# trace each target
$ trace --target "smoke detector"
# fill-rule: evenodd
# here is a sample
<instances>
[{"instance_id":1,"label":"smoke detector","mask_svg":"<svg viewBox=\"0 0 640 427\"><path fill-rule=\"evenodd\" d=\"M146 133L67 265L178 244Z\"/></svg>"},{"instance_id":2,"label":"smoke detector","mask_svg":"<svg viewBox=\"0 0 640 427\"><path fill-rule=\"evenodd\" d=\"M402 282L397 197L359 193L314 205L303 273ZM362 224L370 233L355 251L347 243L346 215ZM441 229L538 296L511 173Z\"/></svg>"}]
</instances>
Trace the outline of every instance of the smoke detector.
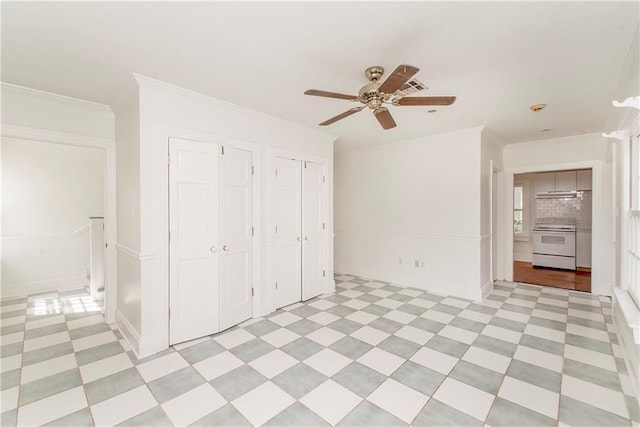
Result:
<instances>
[{"instance_id":1,"label":"smoke detector","mask_svg":"<svg viewBox=\"0 0 640 427\"><path fill-rule=\"evenodd\" d=\"M532 105L529 107L531 111L536 112L537 112L545 108L546 106L547 105L542 103L540 104L536 104Z\"/></svg>"}]
</instances>

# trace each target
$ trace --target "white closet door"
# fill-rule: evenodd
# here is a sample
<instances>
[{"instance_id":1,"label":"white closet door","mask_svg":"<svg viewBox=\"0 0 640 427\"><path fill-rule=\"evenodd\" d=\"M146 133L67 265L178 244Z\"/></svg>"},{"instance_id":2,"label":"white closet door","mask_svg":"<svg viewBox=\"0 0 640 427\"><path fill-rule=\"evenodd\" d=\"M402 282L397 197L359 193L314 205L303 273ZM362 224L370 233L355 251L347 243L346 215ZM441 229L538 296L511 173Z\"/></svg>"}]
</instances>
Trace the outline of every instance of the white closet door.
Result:
<instances>
[{"instance_id":1,"label":"white closet door","mask_svg":"<svg viewBox=\"0 0 640 427\"><path fill-rule=\"evenodd\" d=\"M306 300L315 297L323 292L323 253L322 249L323 217L322 213L323 203L322 197L323 191L323 170L322 165L310 162L304 162L302 178L302 233L303 237L302 258L302 299Z\"/></svg>"},{"instance_id":2,"label":"white closet door","mask_svg":"<svg viewBox=\"0 0 640 427\"><path fill-rule=\"evenodd\" d=\"M252 152L224 146L224 153L220 158L221 178L220 242L222 249L220 256L220 329L222 330L241 322L252 317L252 171Z\"/></svg>"},{"instance_id":3,"label":"white closet door","mask_svg":"<svg viewBox=\"0 0 640 427\"><path fill-rule=\"evenodd\" d=\"M282 307L301 300L302 293L301 256L301 210L302 206L301 199L301 184L302 162L278 157L276 161L277 174L275 180L276 222L276 233L275 237L276 249L276 278L277 286L275 295L276 307Z\"/></svg>"},{"instance_id":4,"label":"white closet door","mask_svg":"<svg viewBox=\"0 0 640 427\"><path fill-rule=\"evenodd\" d=\"M218 145L177 139L170 139L169 193L170 237L170 344L176 343L211 334L219 331L218 318L219 271L218 244Z\"/></svg>"}]
</instances>

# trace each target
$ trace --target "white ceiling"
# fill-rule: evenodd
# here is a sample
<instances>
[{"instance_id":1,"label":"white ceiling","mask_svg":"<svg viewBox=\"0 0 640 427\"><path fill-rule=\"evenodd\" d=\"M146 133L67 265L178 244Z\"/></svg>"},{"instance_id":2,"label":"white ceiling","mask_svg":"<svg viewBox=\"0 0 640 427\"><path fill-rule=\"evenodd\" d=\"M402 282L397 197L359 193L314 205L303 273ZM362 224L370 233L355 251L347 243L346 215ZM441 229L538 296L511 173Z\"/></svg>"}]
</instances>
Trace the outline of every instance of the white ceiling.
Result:
<instances>
[{"instance_id":1,"label":"white ceiling","mask_svg":"<svg viewBox=\"0 0 640 427\"><path fill-rule=\"evenodd\" d=\"M345 149L397 141L485 124L504 144L604 131L628 52L638 28L639 2L262 2L65 2L2 2L2 81L110 105L129 77L135 72L339 136L335 149ZM430 88L413 96L457 95L457 103L429 115L426 107L389 107L399 127L384 131L370 112L366 110L321 129L316 124L355 106L348 101L302 95L309 88L354 94L367 82L363 72L369 65L382 65L389 74L401 62L421 68L415 77ZM535 103L548 103L547 109L534 114L528 107Z\"/></svg>"}]
</instances>

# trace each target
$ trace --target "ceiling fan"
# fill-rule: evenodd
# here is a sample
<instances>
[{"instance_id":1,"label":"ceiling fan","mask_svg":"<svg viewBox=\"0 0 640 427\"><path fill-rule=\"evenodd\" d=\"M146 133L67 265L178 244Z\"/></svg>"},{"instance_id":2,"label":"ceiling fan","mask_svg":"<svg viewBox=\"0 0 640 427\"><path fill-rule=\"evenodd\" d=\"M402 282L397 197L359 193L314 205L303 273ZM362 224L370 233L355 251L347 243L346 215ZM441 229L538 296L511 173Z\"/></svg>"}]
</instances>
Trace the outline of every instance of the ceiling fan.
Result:
<instances>
[{"instance_id":1,"label":"ceiling fan","mask_svg":"<svg viewBox=\"0 0 640 427\"><path fill-rule=\"evenodd\" d=\"M383 83L378 82L385 70L380 66L373 66L366 69L365 74L370 83L361 88L358 96L311 89L303 93L308 95L357 101L365 105L352 108L319 124L321 126L329 125L369 107L385 131L397 126L387 107L382 104L390 104L398 106L441 106L454 104L456 96L422 97L405 97L408 91L402 90L414 75L418 72L419 68L401 63ZM418 86L418 90L424 89L424 86Z\"/></svg>"}]
</instances>

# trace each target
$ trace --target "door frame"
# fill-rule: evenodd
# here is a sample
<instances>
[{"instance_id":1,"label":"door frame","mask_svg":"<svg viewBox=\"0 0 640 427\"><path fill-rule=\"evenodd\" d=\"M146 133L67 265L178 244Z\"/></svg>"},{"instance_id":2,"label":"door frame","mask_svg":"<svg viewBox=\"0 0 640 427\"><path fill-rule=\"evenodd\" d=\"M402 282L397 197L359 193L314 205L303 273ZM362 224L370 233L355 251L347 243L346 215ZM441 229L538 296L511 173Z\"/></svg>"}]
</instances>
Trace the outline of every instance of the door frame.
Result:
<instances>
[{"instance_id":1,"label":"door frame","mask_svg":"<svg viewBox=\"0 0 640 427\"><path fill-rule=\"evenodd\" d=\"M333 230L330 216L332 201L328 198L331 194L328 187L333 182L330 178L329 159L296 151L277 148L269 148L267 156L267 166L268 176L266 198L268 204L267 223L265 236L270 249L266 267L267 271L265 275L267 278L265 307L269 313L276 310L275 289L276 272L275 267L276 256L275 243L276 204L274 200L274 191L276 184L275 170L277 156L294 160L311 162L322 165L323 174L326 178L322 193L323 203L322 212L327 224L326 229L327 233L323 236L322 242L323 262L326 272L324 288L324 293L331 292L334 288L333 283L332 270L330 262L333 256L332 247L333 235L329 236L329 231Z\"/></svg>"},{"instance_id":2,"label":"door frame","mask_svg":"<svg viewBox=\"0 0 640 427\"><path fill-rule=\"evenodd\" d=\"M205 143L213 143L223 146L228 146L252 152L254 171L252 198L252 213L255 233L252 244L253 257L252 262L252 284L255 290L252 306L252 316L257 318L261 313L262 290L259 284L262 262L260 246L262 232L260 220L262 187L261 182L261 169L262 149L259 144L180 127L167 125L157 125L154 129L153 141L158 143L154 161L156 193L159 197L154 232L157 237L156 244L158 256L158 265L166 268L157 268L157 277L158 283L156 304L154 308L153 319L158 328L155 335L154 347L165 349L169 347L169 241L168 237L169 225L169 177L167 159L170 138L176 138Z\"/></svg>"},{"instance_id":3,"label":"door frame","mask_svg":"<svg viewBox=\"0 0 640 427\"><path fill-rule=\"evenodd\" d=\"M115 139L83 135L72 133L48 130L3 123L1 127L1 136L5 137L89 148L98 149L104 151L104 222L106 231L105 236L106 247L105 256L105 283L104 316L107 323L115 323L115 314L117 302L117 274L116 255L117 237L116 220L117 216L116 207L116 160Z\"/></svg>"},{"instance_id":4,"label":"door frame","mask_svg":"<svg viewBox=\"0 0 640 427\"><path fill-rule=\"evenodd\" d=\"M600 159L591 161L569 162L516 167L507 169L504 173L504 204L503 208L504 218L502 225L504 236L503 240L505 267L505 281L513 281L513 227L512 220L514 175L518 174L581 169L592 169L592 238L591 242L592 252L591 279L591 293L598 295L611 295L613 282L611 275L607 276L607 266L606 254L612 251L601 242L607 225L603 222L603 215L600 208L603 196L603 163Z\"/></svg>"}]
</instances>

